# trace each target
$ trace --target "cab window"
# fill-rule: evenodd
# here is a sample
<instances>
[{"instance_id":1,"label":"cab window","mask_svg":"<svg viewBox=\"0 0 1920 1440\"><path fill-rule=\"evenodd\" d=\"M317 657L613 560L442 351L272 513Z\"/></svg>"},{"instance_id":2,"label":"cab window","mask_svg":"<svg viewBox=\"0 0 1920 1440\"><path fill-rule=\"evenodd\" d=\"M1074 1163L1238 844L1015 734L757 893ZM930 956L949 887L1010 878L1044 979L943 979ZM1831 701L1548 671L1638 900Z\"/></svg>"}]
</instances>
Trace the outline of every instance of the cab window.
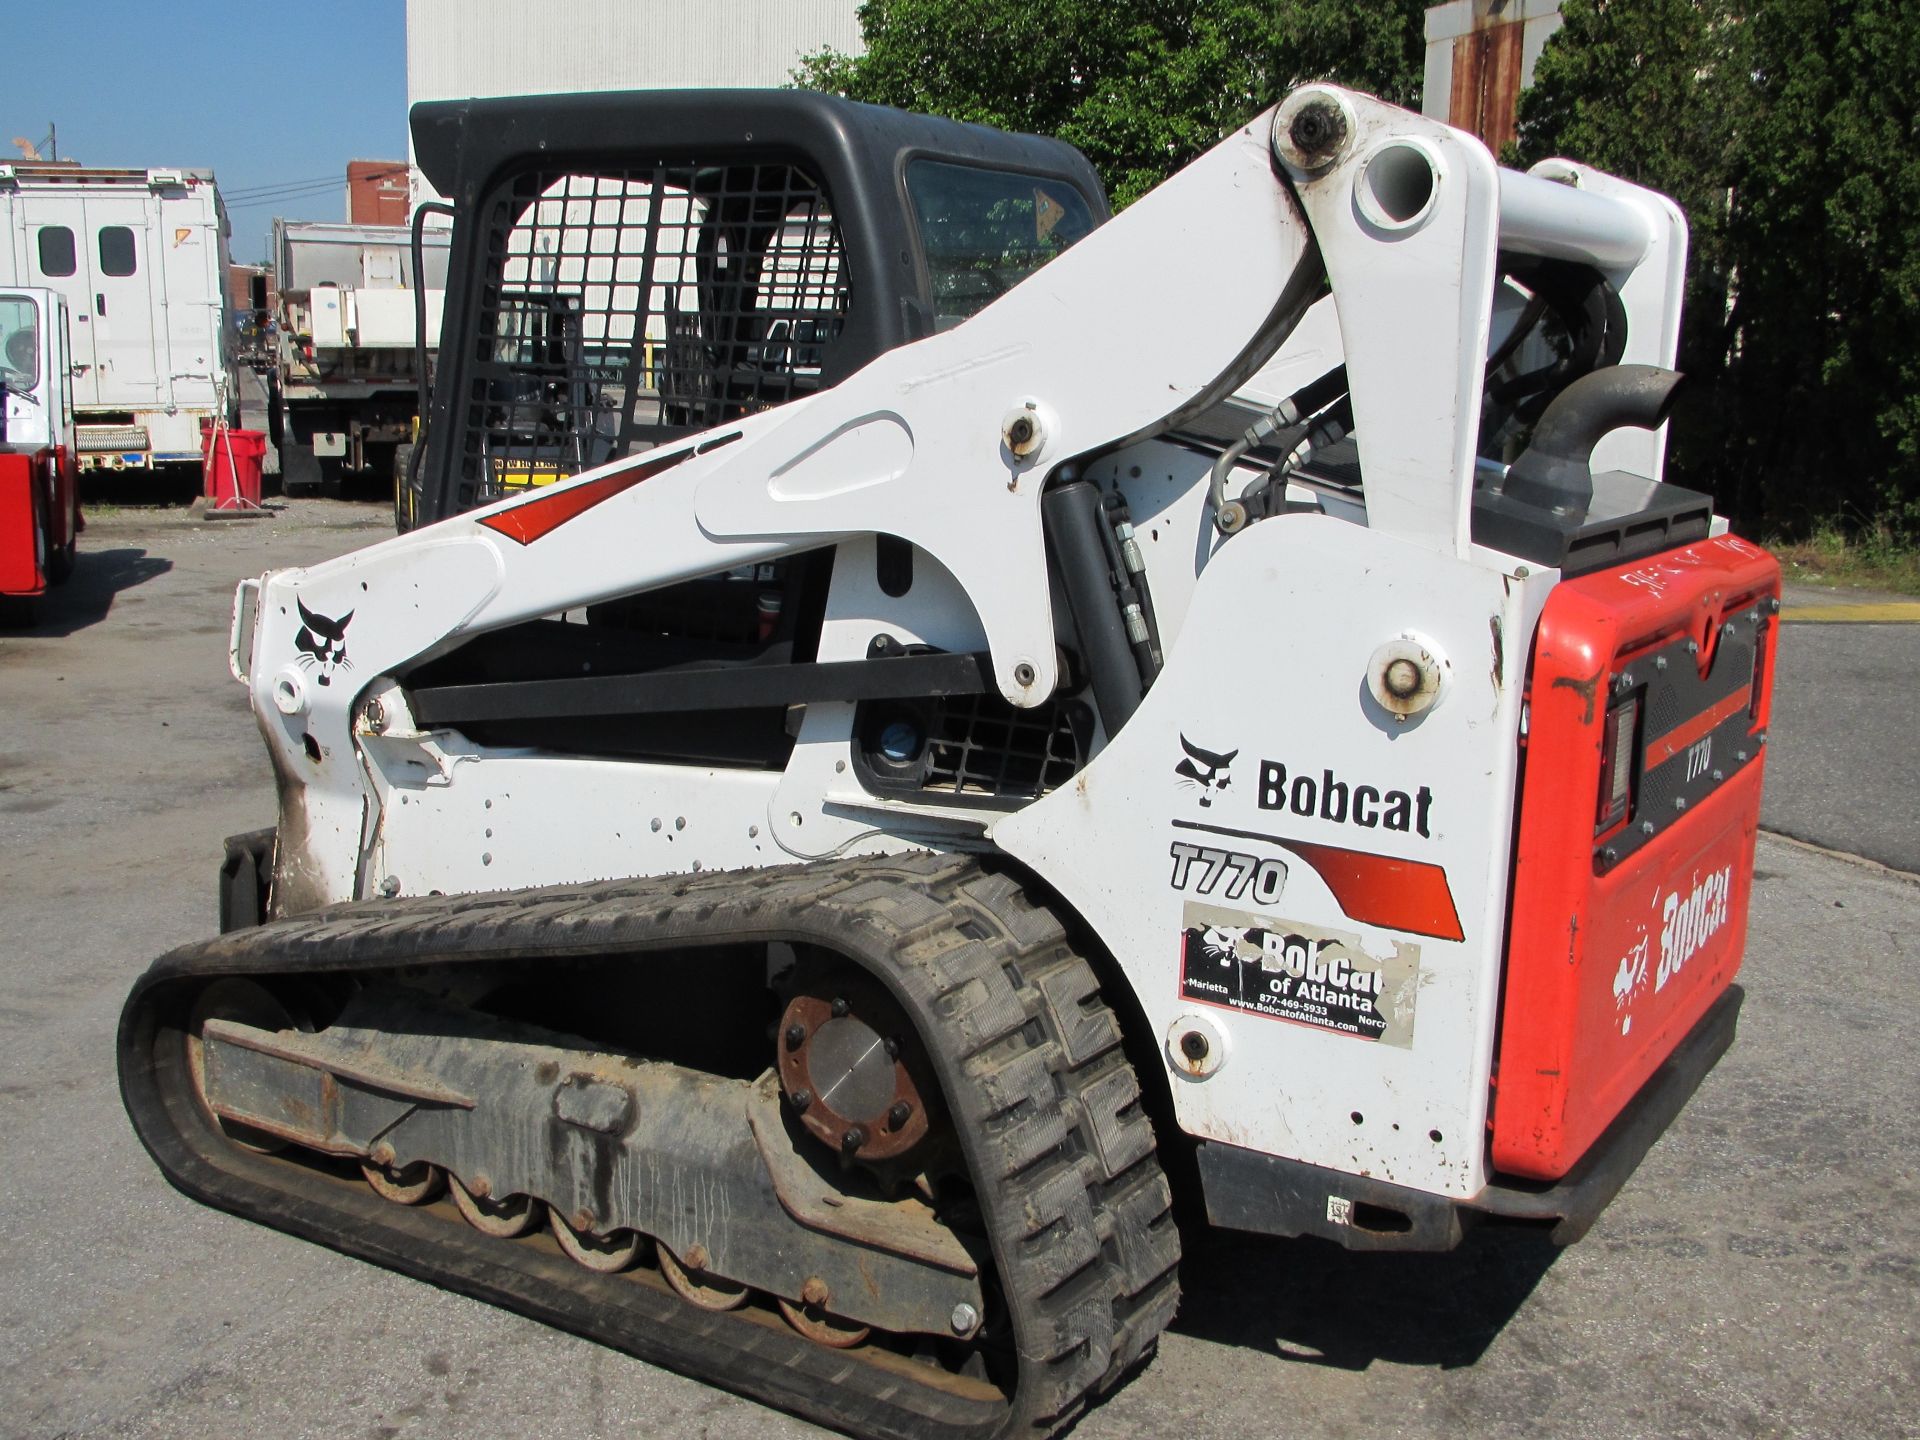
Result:
<instances>
[{"instance_id":1,"label":"cab window","mask_svg":"<svg viewBox=\"0 0 1920 1440\"><path fill-rule=\"evenodd\" d=\"M37 388L40 376L40 323L38 307L31 300L17 297L0 297L0 380L4 380L5 387L17 393L29 393Z\"/></svg>"},{"instance_id":2,"label":"cab window","mask_svg":"<svg viewBox=\"0 0 1920 1440\"><path fill-rule=\"evenodd\" d=\"M137 270L134 233L128 226L102 226L98 234L98 255L102 273L110 277L126 277L135 274Z\"/></svg>"},{"instance_id":3,"label":"cab window","mask_svg":"<svg viewBox=\"0 0 1920 1440\"><path fill-rule=\"evenodd\" d=\"M42 275L51 278L64 278L76 274L77 256L73 230L63 226L44 226L39 229L37 238L39 268Z\"/></svg>"},{"instance_id":4,"label":"cab window","mask_svg":"<svg viewBox=\"0 0 1920 1440\"><path fill-rule=\"evenodd\" d=\"M915 215L934 303L937 329L948 329L974 314L1090 232L1094 224L1085 196L1064 180L921 159L907 165L906 185Z\"/></svg>"}]
</instances>

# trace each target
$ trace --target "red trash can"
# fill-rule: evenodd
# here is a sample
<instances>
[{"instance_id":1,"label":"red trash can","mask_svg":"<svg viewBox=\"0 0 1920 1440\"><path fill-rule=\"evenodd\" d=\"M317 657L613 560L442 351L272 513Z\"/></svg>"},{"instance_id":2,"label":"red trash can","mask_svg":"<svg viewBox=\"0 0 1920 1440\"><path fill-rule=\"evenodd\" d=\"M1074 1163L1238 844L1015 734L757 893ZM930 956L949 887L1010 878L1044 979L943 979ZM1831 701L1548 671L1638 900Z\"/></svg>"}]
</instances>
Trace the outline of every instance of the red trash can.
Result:
<instances>
[{"instance_id":1,"label":"red trash can","mask_svg":"<svg viewBox=\"0 0 1920 1440\"><path fill-rule=\"evenodd\" d=\"M261 508L263 460L267 438L265 432L203 424L201 428L203 463L203 493L216 510Z\"/></svg>"}]
</instances>

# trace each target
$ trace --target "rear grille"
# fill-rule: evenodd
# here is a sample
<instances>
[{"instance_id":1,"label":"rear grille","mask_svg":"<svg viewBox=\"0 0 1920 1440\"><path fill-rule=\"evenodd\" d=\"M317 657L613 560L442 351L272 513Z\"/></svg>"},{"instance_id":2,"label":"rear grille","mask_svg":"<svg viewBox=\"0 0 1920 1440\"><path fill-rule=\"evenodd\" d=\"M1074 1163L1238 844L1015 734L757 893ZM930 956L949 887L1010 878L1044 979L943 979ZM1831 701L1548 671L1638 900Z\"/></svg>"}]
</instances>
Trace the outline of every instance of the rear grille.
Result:
<instances>
[{"instance_id":1,"label":"rear grille","mask_svg":"<svg viewBox=\"0 0 1920 1440\"><path fill-rule=\"evenodd\" d=\"M1032 709L1018 709L998 695L983 694L917 702L875 702L861 705L856 721L858 768L865 787L878 793L991 807L1034 800L1071 781L1086 762L1092 727L1090 710L1078 700L1058 701ZM889 727L904 722L925 739L919 753L911 762L888 761L879 750Z\"/></svg>"},{"instance_id":2,"label":"rear grille","mask_svg":"<svg viewBox=\"0 0 1920 1440\"><path fill-rule=\"evenodd\" d=\"M1064 705L1049 705L1030 710L1017 709L999 696L955 697L942 705L929 746L929 764L922 788L959 797L974 794L1000 798L1035 798L1071 780L1083 763L1082 745Z\"/></svg>"},{"instance_id":3,"label":"rear grille","mask_svg":"<svg viewBox=\"0 0 1920 1440\"><path fill-rule=\"evenodd\" d=\"M144 451L150 448L148 431L144 426L128 425L124 426L76 426L76 444L80 451Z\"/></svg>"}]
</instances>

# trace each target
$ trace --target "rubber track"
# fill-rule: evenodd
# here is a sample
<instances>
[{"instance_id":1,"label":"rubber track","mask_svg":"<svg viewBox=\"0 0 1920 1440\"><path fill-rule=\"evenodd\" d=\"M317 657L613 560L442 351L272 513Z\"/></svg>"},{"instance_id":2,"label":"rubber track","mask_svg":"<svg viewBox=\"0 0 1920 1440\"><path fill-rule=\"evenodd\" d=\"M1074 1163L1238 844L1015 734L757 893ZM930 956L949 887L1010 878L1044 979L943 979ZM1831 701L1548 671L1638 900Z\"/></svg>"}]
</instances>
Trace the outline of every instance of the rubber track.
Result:
<instances>
[{"instance_id":1,"label":"rubber track","mask_svg":"<svg viewBox=\"0 0 1920 1440\"><path fill-rule=\"evenodd\" d=\"M962 857L924 854L455 897L426 897L338 906L177 950L155 962L129 995L118 1036L122 1097L140 1138L172 1183L192 1197L385 1265L519 1310L690 1375L861 1436L911 1440L1050 1435L1151 1352L1176 1308L1179 1243L1136 1076L1120 1051L1120 1025L1055 915L1028 898L1017 880ZM711 1315L630 1277L594 1275L538 1245L492 1239L305 1168L258 1156L223 1141L190 1098L178 1031L206 979L626 954L772 939L817 944L849 956L882 978L921 1028L975 1180L1014 1334L1019 1383L1004 1403L887 1354L829 1351L743 1312Z\"/></svg>"}]
</instances>

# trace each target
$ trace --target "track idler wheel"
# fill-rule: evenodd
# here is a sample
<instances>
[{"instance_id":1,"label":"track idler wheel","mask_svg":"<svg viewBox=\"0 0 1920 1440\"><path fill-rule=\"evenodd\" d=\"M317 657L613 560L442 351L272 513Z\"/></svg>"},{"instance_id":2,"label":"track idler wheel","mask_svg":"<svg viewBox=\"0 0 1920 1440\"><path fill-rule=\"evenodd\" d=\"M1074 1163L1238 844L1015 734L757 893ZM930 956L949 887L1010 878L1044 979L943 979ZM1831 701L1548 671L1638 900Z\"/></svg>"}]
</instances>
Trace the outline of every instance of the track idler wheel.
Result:
<instances>
[{"instance_id":1,"label":"track idler wheel","mask_svg":"<svg viewBox=\"0 0 1920 1440\"><path fill-rule=\"evenodd\" d=\"M287 1148L287 1142L265 1132L217 1116L207 1091L202 1029L208 1020L229 1020L271 1031L313 1028L309 1025L297 1025L287 1006L266 987L251 979L225 978L212 982L198 996L185 1032L186 1059L192 1090L201 1111L234 1143L260 1154L274 1154Z\"/></svg>"},{"instance_id":2,"label":"track idler wheel","mask_svg":"<svg viewBox=\"0 0 1920 1440\"><path fill-rule=\"evenodd\" d=\"M555 1240L566 1255L584 1268L600 1273L616 1273L632 1266L639 1259L645 1238L634 1231L620 1231L604 1236L593 1233L585 1215L576 1216L571 1223L554 1210L549 1215Z\"/></svg>"},{"instance_id":3,"label":"track idler wheel","mask_svg":"<svg viewBox=\"0 0 1920 1440\"><path fill-rule=\"evenodd\" d=\"M491 1237L508 1239L517 1238L538 1228L544 1208L539 1200L527 1195L512 1195L497 1199L491 1197L491 1189L484 1176L476 1176L471 1187L450 1174L447 1178L450 1193L459 1212L477 1230Z\"/></svg>"},{"instance_id":4,"label":"track idler wheel","mask_svg":"<svg viewBox=\"0 0 1920 1440\"><path fill-rule=\"evenodd\" d=\"M684 1263L664 1246L660 1246L657 1253L662 1274L674 1291L691 1304L710 1311L723 1312L739 1308L749 1297L748 1288L709 1274L703 1269L709 1258L704 1247L697 1244L690 1247Z\"/></svg>"}]
</instances>

